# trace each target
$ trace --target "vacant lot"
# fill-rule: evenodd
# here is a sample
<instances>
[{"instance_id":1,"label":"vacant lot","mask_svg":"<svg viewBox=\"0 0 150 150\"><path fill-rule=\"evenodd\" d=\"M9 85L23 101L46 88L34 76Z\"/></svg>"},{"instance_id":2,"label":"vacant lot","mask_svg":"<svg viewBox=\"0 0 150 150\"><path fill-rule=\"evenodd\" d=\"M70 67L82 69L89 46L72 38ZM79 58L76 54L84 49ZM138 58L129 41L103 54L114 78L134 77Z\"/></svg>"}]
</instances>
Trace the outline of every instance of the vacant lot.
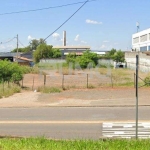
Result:
<instances>
[{"instance_id":1,"label":"vacant lot","mask_svg":"<svg viewBox=\"0 0 150 150\"><path fill-rule=\"evenodd\" d=\"M10 97L1 99L0 102L1 107L31 107L36 106L34 107L45 106L135 106L135 99L134 76L134 71L130 70L126 70L121 69L117 70L111 70L112 77L107 74L108 69L99 69L100 74L96 75L94 71L85 70L84 72L78 71L70 76L67 72L64 76L57 71L51 70L53 71L45 70L46 75L44 80L44 74L26 74L24 77L24 81L19 83L31 90L25 90L21 92L23 93L16 94ZM150 91L149 93L150 88L146 87L141 87L143 88L139 88L139 105L150 105L149 96L150 98ZM54 94L53 92L41 93L37 92L40 87L44 86L44 82L46 87L55 87ZM140 73L140 78L144 78L148 75L144 73ZM140 85L145 84L140 80ZM62 91L58 94L57 91Z\"/></svg>"},{"instance_id":2,"label":"vacant lot","mask_svg":"<svg viewBox=\"0 0 150 150\"><path fill-rule=\"evenodd\" d=\"M67 68L63 68L63 70L41 70L42 73L44 71L46 75L41 74L43 73L35 74L26 74L24 77L23 82L20 83L24 85L23 86L31 88L33 90L34 90L41 86L55 87L68 89L72 89L90 88L109 87L133 87L134 85L134 80L135 74L134 76L135 71L134 70L122 69L115 69L99 68L95 70L83 70L85 71L79 70L68 70ZM143 79L149 74L145 73L140 73L139 76L139 77ZM139 79L139 84L142 85L143 83L143 81Z\"/></svg>"}]
</instances>

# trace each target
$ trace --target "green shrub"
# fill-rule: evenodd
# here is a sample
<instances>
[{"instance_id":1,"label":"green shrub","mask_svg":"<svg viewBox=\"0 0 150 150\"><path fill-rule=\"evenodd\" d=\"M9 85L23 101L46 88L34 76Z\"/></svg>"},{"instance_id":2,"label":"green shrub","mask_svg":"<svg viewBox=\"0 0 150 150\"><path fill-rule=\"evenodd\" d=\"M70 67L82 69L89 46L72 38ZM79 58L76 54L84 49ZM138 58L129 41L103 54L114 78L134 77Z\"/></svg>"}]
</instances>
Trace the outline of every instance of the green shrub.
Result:
<instances>
[{"instance_id":1,"label":"green shrub","mask_svg":"<svg viewBox=\"0 0 150 150\"><path fill-rule=\"evenodd\" d=\"M6 60L3 61L2 59L0 62L0 82L5 81L11 81L16 82L22 80L24 71L23 70L21 66L17 63L13 62L13 63Z\"/></svg>"},{"instance_id":2,"label":"green shrub","mask_svg":"<svg viewBox=\"0 0 150 150\"><path fill-rule=\"evenodd\" d=\"M99 59L97 54L91 52L91 51L88 50L84 52L82 56L77 56L74 52L73 54L69 54L66 58L67 63L70 64L68 63L73 63L73 68L80 68L80 67L84 69L86 68L90 68L95 67L98 63L98 59Z\"/></svg>"},{"instance_id":3,"label":"green shrub","mask_svg":"<svg viewBox=\"0 0 150 150\"><path fill-rule=\"evenodd\" d=\"M150 86L150 76L147 76L144 80L144 81L146 84L146 86Z\"/></svg>"}]
</instances>

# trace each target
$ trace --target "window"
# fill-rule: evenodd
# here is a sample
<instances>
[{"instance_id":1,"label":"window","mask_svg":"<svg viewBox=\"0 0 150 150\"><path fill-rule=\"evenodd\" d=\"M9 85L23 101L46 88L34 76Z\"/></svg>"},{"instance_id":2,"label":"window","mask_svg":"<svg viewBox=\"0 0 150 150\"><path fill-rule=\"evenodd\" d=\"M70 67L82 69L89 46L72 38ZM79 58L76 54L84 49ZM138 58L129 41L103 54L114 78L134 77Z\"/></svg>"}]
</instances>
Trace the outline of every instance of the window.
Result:
<instances>
[{"instance_id":1,"label":"window","mask_svg":"<svg viewBox=\"0 0 150 150\"><path fill-rule=\"evenodd\" d=\"M135 37L137 38L133 38L133 43L136 44L134 43L139 43L139 37Z\"/></svg>"},{"instance_id":2,"label":"window","mask_svg":"<svg viewBox=\"0 0 150 150\"><path fill-rule=\"evenodd\" d=\"M147 41L147 33L146 35L142 35L140 38L140 42L144 42Z\"/></svg>"},{"instance_id":3,"label":"window","mask_svg":"<svg viewBox=\"0 0 150 150\"><path fill-rule=\"evenodd\" d=\"M143 46L145 47L140 47L140 51L147 51L147 46Z\"/></svg>"}]
</instances>

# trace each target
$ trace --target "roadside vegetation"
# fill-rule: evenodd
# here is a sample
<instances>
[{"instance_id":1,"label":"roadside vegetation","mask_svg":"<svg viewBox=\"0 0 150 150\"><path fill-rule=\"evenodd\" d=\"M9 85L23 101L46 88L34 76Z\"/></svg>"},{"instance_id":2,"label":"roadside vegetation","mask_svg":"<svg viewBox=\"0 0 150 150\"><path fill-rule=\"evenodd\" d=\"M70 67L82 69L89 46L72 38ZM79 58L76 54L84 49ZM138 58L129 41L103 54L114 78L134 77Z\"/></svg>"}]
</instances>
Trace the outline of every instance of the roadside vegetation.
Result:
<instances>
[{"instance_id":1,"label":"roadside vegetation","mask_svg":"<svg viewBox=\"0 0 150 150\"><path fill-rule=\"evenodd\" d=\"M21 91L21 87L13 83L8 83L10 84L7 83L3 83L5 84L0 84L0 98L7 97L8 97L14 94L15 93L20 93Z\"/></svg>"},{"instance_id":2,"label":"roadside vegetation","mask_svg":"<svg viewBox=\"0 0 150 150\"><path fill-rule=\"evenodd\" d=\"M37 92L46 93L60 93L61 91L59 88L53 87L41 86L43 87L39 87L37 91Z\"/></svg>"},{"instance_id":3,"label":"roadside vegetation","mask_svg":"<svg viewBox=\"0 0 150 150\"><path fill-rule=\"evenodd\" d=\"M53 46L45 44L42 44L38 46L36 50L37 51L34 51L33 55L35 63L39 63L41 59L45 59L56 58L60 58L61 56L61 51L58 49L53 48Z\"/></svg>"},{"instance_id":4,"label":"roadside vegetation","mask_svg":"<svg viewBox=\"0 0 150 150\"><path fill-rule=\"evenodd\" d=\"M7 139L0 139L0 149L9 150L51 150L149 150L150 146L150 140L148 139L138 140L130 139L132 140L124 139L111 139L92 141L94 140L54 140L50 140L43 138L27 138L13 139L9 139L5 138Z\"/></svg>"},{"instance_id":5,"label":"roadside vegetation","mask_svg":"<svg viewBox=\"0 0 150 150\"><path fill-rule=\"evenodd\" d=\"M114 49L112 49L104 55L98 57L101 59L111 59L116 62L125 62L125 56L124 52L120 51L122 50L117 50L113 48Z\"/></svg>"},{"instance_id":6,"label":"roadside vegetation","mask_svg":"<svg viewBox=\"0 0 150 150\"><path fill-rule=\"evenodd\" d=\"M17 63L13 62L15 63L10 62L6 60L2 61L1 59L0 64L0 98L5 97L7 97L13 95L14 93L18 93L22 91L21 90L20 82L23 78L24 74L29 73L39 73L39 69L36 67L31 67L33 68L26 66L21 66Z\"/></svg>"}]
</instances>

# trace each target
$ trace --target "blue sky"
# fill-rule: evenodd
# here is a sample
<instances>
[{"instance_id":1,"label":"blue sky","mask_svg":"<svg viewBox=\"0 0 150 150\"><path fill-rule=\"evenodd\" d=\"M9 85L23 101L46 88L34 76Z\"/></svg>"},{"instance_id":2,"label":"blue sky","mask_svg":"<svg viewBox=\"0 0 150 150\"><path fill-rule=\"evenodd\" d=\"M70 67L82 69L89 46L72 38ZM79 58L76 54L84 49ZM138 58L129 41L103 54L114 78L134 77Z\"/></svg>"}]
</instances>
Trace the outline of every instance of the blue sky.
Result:
<instances>
[{"instance_id":1,"label":"blue sky","mask_svg":"<svg viewBox=\"0 0 150 150\"><path fill-rule=\"evenodd\" d=\"M86 45L91 46L91 49L96 50L109 50L112 48L120 49L124 50L131 49L131 38L132 34L136 32L136 22L138 21L140 24L140 30L150 28L150 21L149 12L150 0L133 0L127 1L113 0L96 0L98 1L89 2L72 18L52 36L47 39L47 44L57 46L62 44L63 31L66 30L67 34L67 45ZM75 5L64 7L34 12L16 14L8 15L0 15L0 42L5 42L19 34L19 39L24 46L28 45L31 39L45 38L57 28L61 24L77 10L82 4ZM7 0L1 1L0 10L0 14L10 12L27 10L55 6L84 1L85 0L41 0L43 1L35 0ZM6 44L0 44L0 51L7 52L5 51L10 51L14 48L16 48L16 38L14 40ZM18 47L23 47L20 43Z\"/></svg>"}]
</instances>

